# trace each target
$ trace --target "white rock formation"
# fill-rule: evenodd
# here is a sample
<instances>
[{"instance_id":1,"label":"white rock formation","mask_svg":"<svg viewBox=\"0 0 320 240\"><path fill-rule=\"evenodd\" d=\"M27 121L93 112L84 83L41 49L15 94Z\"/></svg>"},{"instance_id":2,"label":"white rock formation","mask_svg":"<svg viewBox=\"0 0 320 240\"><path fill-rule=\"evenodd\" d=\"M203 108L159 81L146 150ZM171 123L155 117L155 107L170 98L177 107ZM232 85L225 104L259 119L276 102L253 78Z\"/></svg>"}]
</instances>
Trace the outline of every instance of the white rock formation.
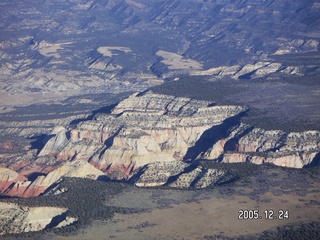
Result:
<instances>
[{"instance_id":1,"label":"white rock formation","mask_svg":"<svg viewBox=\"0 0 320 240\"><path fill-rule=\"evenodd\" d=\"M39 231L49 227L51 222L52 222L53 218L61 216L61 220L56 227L66 226L73 223L78 220L75 218L65 216L68 210L69 209L64 208L54 207L28 207L10 203L0 202L0 235L8 234L13 233L18 233L34 231Z\"/></svg>"},{"instance_id":2,"label":"white rock formation","mask_svg":"<svg viewBox=\"0 0 320 240\"><path fill-rule=\"evenodd\" d=\"M159 94L150 91L145 93L137 93L122 101L112 110L111 114L105 114L101 113L95 116L94 120L86 121L79 123L76 128L72 129L70 135L70 139L67 144L63 140L63 144L52 138L40 153L40 156L50 154L51 148L53 152L61 146L65 144L62 150L56 156L57 160L63 161L70 160L81 160L88 161L96 167L103 171L106 171L111 177L119 179L126 178L133 171L149 163L165 159L166 161L183 160L190 148L194 146L204 133L209 130L214 126L222 125L225 120L243 113L246 109L245 107L235 106L216 106L212 103L207 101L202 101Z\"/></svg>"}]
</instances>

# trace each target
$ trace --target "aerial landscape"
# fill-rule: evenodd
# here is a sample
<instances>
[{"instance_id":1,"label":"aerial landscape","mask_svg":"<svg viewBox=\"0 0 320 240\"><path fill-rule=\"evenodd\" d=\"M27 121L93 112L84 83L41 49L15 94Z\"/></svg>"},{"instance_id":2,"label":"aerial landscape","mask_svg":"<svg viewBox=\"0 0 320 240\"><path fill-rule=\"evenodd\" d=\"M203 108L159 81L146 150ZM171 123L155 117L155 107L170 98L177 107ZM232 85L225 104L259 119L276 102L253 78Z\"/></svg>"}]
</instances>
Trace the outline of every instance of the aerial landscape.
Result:
<instances>
[{"instance_id":1,"label":"aerial landscape","mask_svg":"<svg viewBox=\"0 0 320 240\"><path fill-rule=\"evenodd\" d=\"M0 239L48 239L57 240L90 239L191 239L320 239L320 2L315 0L56 0L1 0L0 8Z\"/></svg>"}]
</instances>

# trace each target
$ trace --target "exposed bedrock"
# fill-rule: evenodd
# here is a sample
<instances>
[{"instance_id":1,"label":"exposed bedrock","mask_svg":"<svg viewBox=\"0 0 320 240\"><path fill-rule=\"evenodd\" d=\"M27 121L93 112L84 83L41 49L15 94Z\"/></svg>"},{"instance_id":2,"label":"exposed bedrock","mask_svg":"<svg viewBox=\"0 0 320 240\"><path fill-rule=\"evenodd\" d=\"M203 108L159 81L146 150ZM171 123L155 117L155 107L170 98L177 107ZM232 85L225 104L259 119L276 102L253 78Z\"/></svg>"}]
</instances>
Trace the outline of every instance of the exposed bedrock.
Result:
<instances>
[{"instance_id":1,"label":"exposed bedrock","mask_svg":"<svg viewBox=\"0 0 320 240\"><path fill-rule=\"evenodd\" d=\"M1 166L0 171L0 191L3 192L8 189L11 185L19 181L23 181L22 182L27 180L27 178L20 174L19 174L16 172L7 168L2 168Z\"/></svg>"},{"instance_id":2,"label":"exposed bedrock","mask_svg":"<svg viewBox=\"0 0 320 240\"><path fill-rule=\"evenodd\" d=\"M148 164L144 167L141 168L139 172L133 175L132 179L135 183L136 186L141 187L167 186L174 188L204 188L215 184L219 184L230 181L236 179L233 175L227 171L222 169L207 169L201 166L194 164L188 164L180 161L160 162L161 161Z\"/></svg>"},{"instance_id":3,"label":"exposed bedrock","mask_svg":"<svg viewBox=\"0 0 320 240\"><path fill-rule=\"evenodd\" d=\"M222 162L250 162L258 164L267 163L272 163L276 165L287 167L301 168L307 166L312 166L319 165L320 139L320 131L315 131L297 132L287 133L283 131L277 130L266 131L266 130L256 128L249 131L244 135L239 135L237 131L233 137L225 140L224 145L226 152L223 156Z\"/></svg>"},{"instance_id":4,"label":"exposed bedrock","mask_svg":"<svg viewBox=\"0 0 320 240\"><path fill-rule=\"evenodd\" d=\"M59 161L82 160L87 161L113 179L127 179L131 172L151 162L164 161L191 161L195 159L217 159L227 162L236 162L249 161L257 163L270 162L283 166L299 168L308 165L316 164L320 146L320 132L312 131L297 133L289 133L279 130L264 130L240 123L241 117L248 109L240 106L217 106L211 102L158 94L148 91L143 93L137 93L120 102L108 113L98 113L93 120L83 121L69 131L60 127L40 152L39 156L52 155Z\"/></svg>"},{"instance_id":5,"label":"exposed bedrock","mask_svg":"<svg viewBox=\"0 0 320 240\"><path fill-rule=\"evenodd\" d=\"M95 116L94 120L81 122L74 128L70 130L70 139L66 144L64 134L62 130L49 140L41 152L40 156L55 154L58 161L81 160L89 161L93 165L106 173L109 177L119 179L126 178L133 171L149 163L158 161L191 160L203 155L212 146L213 142L218 141L220 137L228 137L229 125L238 124L239 116L246 111L246 107L234 106L215 106L210 102L157 94L147 92L139 94L135 94L119 103L109 114L101 113ZM57 155L57 149L62 149Z\"/></svg>"},{"instance_id":6,"label":"exposed bedrock","mask_svg":"<svg viewBox=\"0 0 320 240\"><path fill-rule=\"evenodd\" d=\"M66 144L67 144L68 140L66 136L66 130L64 127L60 126L59 126L55 128L54 129L48 137L48 140L46 144L39 154L38 155L39 157L47 155L57 155L63 148Z\"/></svg>"},{"instance_id":7,"label":"exposed bedrock","mask_svg":"<svg viewBox=\"0 0 320 240\"><path fill-rule=\"evenodd\" d=\"M75 177L96 179L100 176L104 176L104 173L94 167L86 161L73 161L71 162L66 162L62 166L57 168L46 175L41 175L35 178L35 180L28 180L24 177L13 171L9 169L0 169L0 181L1 191L6 194L12 196L25 197L29 197L38 196L43 193L52 185L58 181L63 177Z\"/></svg>"},{"instance_id":8,"label":"exposed bedrock","mask_svg":"<svg viewBox=\"0 0 320 240\"><path fill-rule=\"evenodd\" d=\"M241 116L247 112L247 107L235 106L217 106L211 102L158 94L148 91L143 93L137 93L120 102L109 112L100 112L91 120L80 121L76 126L62 127L56 127L48 137L45 145L39 152L37 157L27 165L22 165L18 168L8 166L0 171L0 190L8 195L26 197L42 195L48 188L65 176L74 177L87 177L95 179L102 176L118 180L131 180L138 186L149 186L192 187L201 188L219 182L227 173L219 170L194 167L193 161L197 159L205 159L228 163L233 162L271 163L281 166L298 168L319 165L320 159L320 131L295 132L289 133L279 130L264 130L241 123ZM42 174L32 179L22 176L32 173L32 169Z\"/></svg>"}]
</instances>

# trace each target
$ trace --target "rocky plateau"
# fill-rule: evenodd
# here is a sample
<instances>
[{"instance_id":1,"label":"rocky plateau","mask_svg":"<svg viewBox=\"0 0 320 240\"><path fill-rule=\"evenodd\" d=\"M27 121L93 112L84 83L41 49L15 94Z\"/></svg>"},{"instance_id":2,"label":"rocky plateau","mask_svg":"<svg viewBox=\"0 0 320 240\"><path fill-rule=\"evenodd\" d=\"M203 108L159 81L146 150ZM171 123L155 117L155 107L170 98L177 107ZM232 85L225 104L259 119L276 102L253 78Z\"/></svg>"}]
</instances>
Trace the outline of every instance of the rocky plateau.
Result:
<instances>
[{"instance_id":1,"label":"rocky plateau","mask_svg":"<svg viewBox=\"0 0 320 240\"><path fill-rule=\"evenodd\" d=\"M151 189L209 191L223 184L232 183L221 190L228 193L230 185L239 186L253 189L250 196L257 196L264 182L269 183L263 188L266 194L271 187L296 188L295 182L306 174L308 184L300 185L316 198L318 184L316 175L320 164L320 52L320 4L318 0L139 0L29 0L19 1L1 0L0 5L0 194L0 235L43 230L72 225L61 230L69 232L77 221L82 227L87 219L110 219L115 213L132 211L125 208L105 208L106 195L117 194L129 186L142 192ZM248 183L245 174L258 168L263 178L255 177L250 178L254 183ZM290 181L282 183L280 172L286 172ZM278 176L276 182L269 181L273 174ZM317 205L317 201L310 200L310 204ZM163 195L163 203L169 202ZM278 189L273 189L276 197Z\"/></svg>"},{"instance_id":2,"label":"rocky plateau","mask_svg":"<svg viewBox=\"0 0 320 240\"><path fill-rule=\"evenodd\" d=\"M178 97L146 91L141 93L136 93L121 101L107 112L97 113L92 119L82 120L75 125L55 127L53 131L49 134L43 147L36 153L31 154L29 164L17 163L7 163L5 167L1 169L1 191L5 194L12 196L28 197L41 195L48 189L56 184L64 177L106 178L131 182L138 186L163 186L183 188L195 187L200 188L229 181L237 177L223 170L209 169L194 164L196 160L204 159L211 161L227 163L240 162L251 162L256 164L271 163L279 166L297 168L319 165L320 155L320 131L288 132L280 130L265 130L242 123L241 118L248 109L241 106L231 105L221 106L209 101Z\"/></svg>"}]
</instances>

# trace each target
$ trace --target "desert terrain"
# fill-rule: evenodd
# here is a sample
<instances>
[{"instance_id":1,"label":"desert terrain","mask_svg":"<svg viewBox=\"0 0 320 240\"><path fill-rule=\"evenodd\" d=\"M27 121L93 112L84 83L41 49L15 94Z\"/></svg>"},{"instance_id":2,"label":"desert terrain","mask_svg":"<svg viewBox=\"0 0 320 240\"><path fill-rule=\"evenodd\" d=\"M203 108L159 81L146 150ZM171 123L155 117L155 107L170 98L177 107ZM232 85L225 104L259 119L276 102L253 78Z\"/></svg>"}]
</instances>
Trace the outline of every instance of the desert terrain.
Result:
<instances>
[{"instance_id":1,"label":"desert terrain","mask_svg":"<svg viewBox=\"0 0 320 240\"><path fill-rule=\"evenodd\" d=\"M217 1L195 0L75 0L67 1L33 0L15 1L3 0L0 5L0 239L320 239L319 169L320 163L320 13L320 3L315 0L300 1L296 0L234 0ZM259 214L253 219L240 219L241 210ZM266 219L272 213L275 218Z\"/></svg>"}]
</instances>

